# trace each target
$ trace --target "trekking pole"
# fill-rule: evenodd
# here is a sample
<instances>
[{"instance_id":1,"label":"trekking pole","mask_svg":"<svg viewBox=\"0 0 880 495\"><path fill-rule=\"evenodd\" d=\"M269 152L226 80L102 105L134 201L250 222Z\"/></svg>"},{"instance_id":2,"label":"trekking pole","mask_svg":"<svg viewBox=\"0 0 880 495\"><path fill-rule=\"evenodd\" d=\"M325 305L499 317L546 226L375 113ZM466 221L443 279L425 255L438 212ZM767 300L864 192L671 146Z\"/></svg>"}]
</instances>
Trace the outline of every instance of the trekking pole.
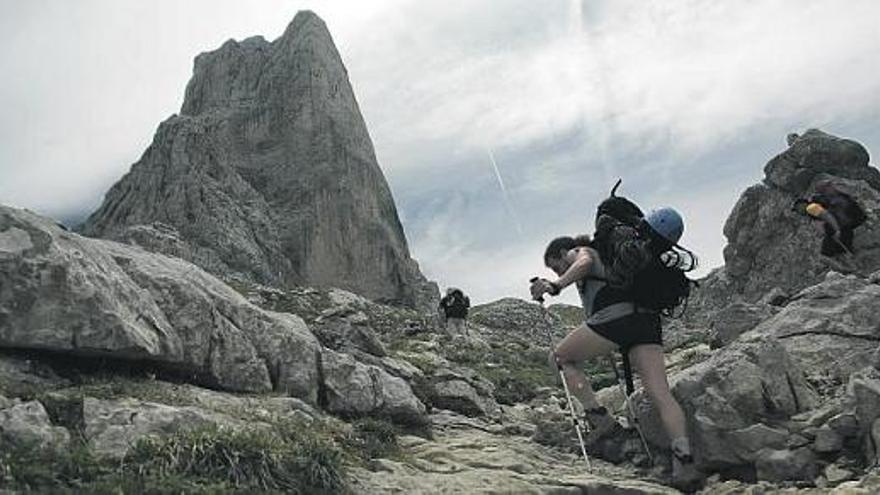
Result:
<instances>
[{"instance_id":1,"label":"trekking pole","mask_svg":"<svg viewBox=\"0 0 880 495\"><path fill-rule=\"evenodd\" d=\"M846 256L845 258L849 260L852 264L854 268L855 273L861 275L862 270L860 269L862 268L855 254L839 239L835 236L831 236L832 240L843 250ZM849 270L848 266L843 268Z\"/></svg>"},{"instance_id":2,"label":"trekking pole","mask_svg":"<svg viewBox=\"0 0 880 495\"><path fill-rule=\"evenodd\" d=\"M855 256L853 252L848 248L847 248L845 244L836 237L832 236L832 238L838 246L839 246L850 256L854 258L855 258Z\"/></svg>"},{"instance_id":3,"label":"trekking pole","mask_svg":"<svg viewBox=\"0 0 880 495\"><path fill-rule=\"evenodd\" d=\"M583 436L581 423L577 416L574 406L569 388L566 381L563 368L556 359L554 354L554 359L566 397L570 418L577 435L581 451L589 472L592 472L592 466L589 457L587 453ZM535 299L541 306L545 325L544 326L551 352L553 352L553 341L550 327L552 322L549 311L544 304L544 297L539 297ZM534 283L539 277L533 277L529 282Z\"/></svg>"},{"instance_id":4,"label":"trekking pole","mask_svg":"<svg viewBox=\"0 0 880 495\"><path fill-rule=\"evenodd\" d=\"M609 359L621 392L624 396L625 400L625 404L634 426L640 438L641 442L649 461L652 466L654 465L654 459L642 430L634 407L632 403L631 397L625 386L623 377L619 371L613 355L609 355Z\"/></svg>"}]
</instances>

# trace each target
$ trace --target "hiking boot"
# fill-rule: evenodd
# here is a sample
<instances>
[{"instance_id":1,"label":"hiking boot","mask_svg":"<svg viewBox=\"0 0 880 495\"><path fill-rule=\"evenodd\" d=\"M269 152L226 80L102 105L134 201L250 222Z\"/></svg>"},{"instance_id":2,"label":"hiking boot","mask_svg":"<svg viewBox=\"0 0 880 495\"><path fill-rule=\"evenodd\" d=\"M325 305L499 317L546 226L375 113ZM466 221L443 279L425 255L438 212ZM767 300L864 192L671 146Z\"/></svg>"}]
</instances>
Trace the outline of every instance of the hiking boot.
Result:
<instances>
[{"instance_id":1,"label":"hiking boot","mask_svg":"<svg viewBox=\"0 0 880 495\"><path fill-rule=\"evenodd\" d=\"M586 410L584 418L585 423L590 427L585 442L589 444L595 444L603 439L612 437L620 434L624 432L623 427L607 412L606 408L600 406L594 409Z\"/></svg>"},{"instance_id":2,"label":"hiking boot","mask_svg":"<svg viewBox=\"0 0 880 495\"><path fill-rule=\"evenodd\" d=\"M692 493L699 489L702 483L703 476L696 468L693 456L690 450L689 441L685 438L678 438L672 442L672 486L681 491L687 493Z\"/></svg>"}]
</instances>

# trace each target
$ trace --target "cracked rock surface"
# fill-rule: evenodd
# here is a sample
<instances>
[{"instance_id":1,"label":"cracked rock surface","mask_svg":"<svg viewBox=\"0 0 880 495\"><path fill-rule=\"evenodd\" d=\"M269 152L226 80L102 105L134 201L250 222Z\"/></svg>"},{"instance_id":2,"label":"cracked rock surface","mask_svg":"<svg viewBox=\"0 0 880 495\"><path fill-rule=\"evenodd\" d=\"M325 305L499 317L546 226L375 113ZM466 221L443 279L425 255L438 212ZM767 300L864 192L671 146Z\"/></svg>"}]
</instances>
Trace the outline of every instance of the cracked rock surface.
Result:
<instances>
[{"instance_id":1,"label":"cracked rock surface","mask_svg":"<svg viewBox=\"0 0 880 495\"><path fill-rule=\"evenodd\" d=\"M0 347L59 352L84 357L105 357L134 362L142 361L192 377L196 381L232 391L262 392L279 391L315 403L317 395L319 345L302 320L294 315L270 312L258 308L221 281L191 263L108 241L86 238L59 228L54 222L24 210L0 207Z\"/></svg>"},{"instance_id":2,"label":"cracked rock surface","mask_svg":"<svg viewBox=\"0 0 880 495\"><path fill-rule=\"evenodd\" d=\"M381 302L433 310L440 296L437 286L425 279L411 255L389 186L379 166L371 140L339 53L324 22L312 12L299 12L279 39L269 42L257 35L240 42L231 39L217 49L197 56L181 110L161 123L149 148L125 176L109 190L102 205L80 228L86 235L120 240L186 259L216 275L241 277L247 280L279 287L298 285L340 287Z\"/></svg>"}]
</instances>

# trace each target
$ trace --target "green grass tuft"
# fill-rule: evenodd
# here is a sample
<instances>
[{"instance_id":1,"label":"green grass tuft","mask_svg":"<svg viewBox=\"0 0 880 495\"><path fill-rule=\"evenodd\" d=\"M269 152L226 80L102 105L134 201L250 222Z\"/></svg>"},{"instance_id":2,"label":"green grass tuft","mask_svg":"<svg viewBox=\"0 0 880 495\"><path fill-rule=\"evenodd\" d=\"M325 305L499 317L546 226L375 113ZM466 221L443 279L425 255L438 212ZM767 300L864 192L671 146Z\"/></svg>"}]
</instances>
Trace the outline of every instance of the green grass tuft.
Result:
<instances>
[{"instance_id":1,"label":"green grass tuft","mask_svg":"<svg viewBox=\"0 0 880 495\"><path fill-rule=\"evenodd\" d=\"M124 462L140 476L175 476L207 482L222 482L236 488L249 488L261 490L277 490L293 493L338 493L345 488L341 452L326 440L315 435L304 434L305 429L285 429L279 432L256 429L232 430L214 427L207 427L158 439L150 438L140 440Z\"/></svg>"},{"instance_id":2,"label":"green grass tuft","mask_svg":"<svg viewBox=\"0 0 880 495\"><path fill-rule=\"evenodd\" d=\"M207 427L160 438L148 437L141 439L121 462L99 458L85 446L77 446L68 451L43 450L30 446L3 445L0 455L0 489L61 493L256 493L271 492L301 494L348 493L343 462L343 448L318 428L313 431L309 425L291 423L278 425L276 430L258 429L235 430L215 427Z\"/></svg>"},{"instance_id":3,"label":"green grass tuft","mask_svg":"<svg viewBox=\"0 0 880 495\"><path fill-rule=\"evenodd\" d=\"M349 445L366 460L378 458L394 458L400 456L401 450L397 442L397 429L391 422L379 419L365 418L355 422L352 426L352 430L349 440Z\"/></svg>"}]
</instances>

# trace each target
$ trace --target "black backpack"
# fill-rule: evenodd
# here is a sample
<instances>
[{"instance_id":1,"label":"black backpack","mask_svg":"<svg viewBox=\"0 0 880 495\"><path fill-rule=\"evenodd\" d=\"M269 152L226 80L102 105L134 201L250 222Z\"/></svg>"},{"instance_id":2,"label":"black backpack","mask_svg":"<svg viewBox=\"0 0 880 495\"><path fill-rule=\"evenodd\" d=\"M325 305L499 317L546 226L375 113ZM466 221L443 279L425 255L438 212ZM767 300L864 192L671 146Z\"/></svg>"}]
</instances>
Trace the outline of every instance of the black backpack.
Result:
<instances>
[{"instance_id":1,"label":"black backpack","mask_svg":"<svg viewBox=\"0 0 880 495\"><path fill-rule=\"evenodd\" d=\"M469 298L462 293L461 291L456 289L446 298L445 307L447 315L453 317L466 317L470 305Z\"/></svg>"},{"instance_id":2,"label":"black backpack","mask_svg":"<svg viewBox=\"0 0 880 495\"><path fill-rule=\"evenodd\" d=\"M814 194L809 201L820 204L832 214L843 227L854 229L864 223L867 219L867 215L858 203L849 195L840 191L835 191L827 194L820 193Z\"/></svg>"},{"instance_id":3,"label":"black backpack","mask_svg":"<svg viewBox=\"0 0 880 495\"><path fill-rule=\"evenodd\" d=\"M616 195L616 191L622 181L618 181L612 190L610 197L602 202L597 209L596 228L593 245L598 251L605 267L606 274L604 281L613 289L625 292L637 306L656 311L667 316L681 316L692 289L697 284L684 274L696 267L696 258L691 252L671 243L654 233L645 221L641 209L630 200ZM675 310L680 306L684 307L677 315Z\"/></svg>"}]
</instances>

